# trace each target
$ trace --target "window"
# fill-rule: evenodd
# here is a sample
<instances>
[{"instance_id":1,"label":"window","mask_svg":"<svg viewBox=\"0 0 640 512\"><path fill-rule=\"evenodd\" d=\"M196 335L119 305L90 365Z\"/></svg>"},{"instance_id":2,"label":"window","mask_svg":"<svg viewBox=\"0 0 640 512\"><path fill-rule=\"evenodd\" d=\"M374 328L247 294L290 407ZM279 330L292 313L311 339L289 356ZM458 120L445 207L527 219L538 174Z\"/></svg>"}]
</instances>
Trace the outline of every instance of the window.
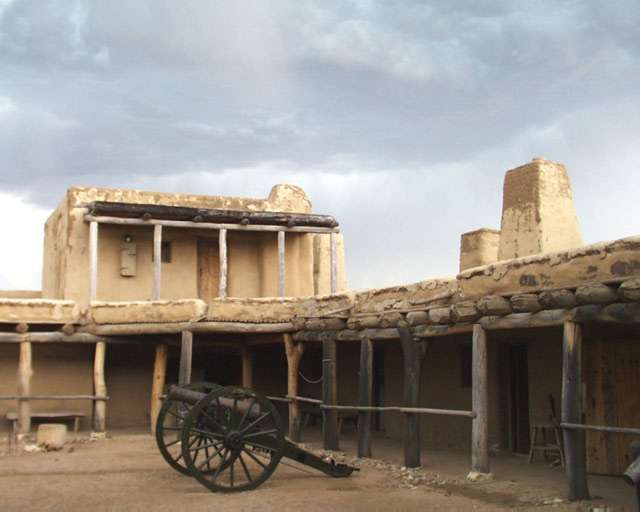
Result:
<instances>
[{"instance_id":1,"label":"window","mask_svg":"<svg viewBox=\"0 0 640 512\"><path fill-rule=\"evenodd\" d=\"M161 241L161 263L170 263L172 259L172 246L170 241ZM154 254L152 250L152 261L154 261Z\"/></svg>"},{"instance_id":2,"label":"window","mask_svg":"<svg viewBox=\"0 0 640 512\"><path fill-rule=\"evenodd\" d=\"M460 355L461 385L462 388L470 388L472 385L472 349L471 344L464 344L459 347L460 351Z\"/></svg>"}]
</instances>

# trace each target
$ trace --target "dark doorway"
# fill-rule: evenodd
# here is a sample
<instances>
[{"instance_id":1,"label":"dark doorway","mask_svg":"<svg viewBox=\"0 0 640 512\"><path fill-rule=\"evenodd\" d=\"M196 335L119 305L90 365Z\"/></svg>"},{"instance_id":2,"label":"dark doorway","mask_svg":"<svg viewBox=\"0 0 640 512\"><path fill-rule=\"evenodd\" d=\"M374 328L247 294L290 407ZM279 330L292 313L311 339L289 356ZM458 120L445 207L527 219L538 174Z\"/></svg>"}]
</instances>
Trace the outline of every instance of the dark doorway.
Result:
<instances>
[{"instance_id":1,"label":"dark doorway","mask_svg":"<svg viewBox=\"0 0 640 512\"><path fill-rule=\"evenodd\" d=\"M523 344L516 345L508 344L502 344L499 352L500 382L500 392L502 435L502 445L515 453L528 453L530 444L529 394L528 371L528 346Z\"/></svg>"}]
</instances>

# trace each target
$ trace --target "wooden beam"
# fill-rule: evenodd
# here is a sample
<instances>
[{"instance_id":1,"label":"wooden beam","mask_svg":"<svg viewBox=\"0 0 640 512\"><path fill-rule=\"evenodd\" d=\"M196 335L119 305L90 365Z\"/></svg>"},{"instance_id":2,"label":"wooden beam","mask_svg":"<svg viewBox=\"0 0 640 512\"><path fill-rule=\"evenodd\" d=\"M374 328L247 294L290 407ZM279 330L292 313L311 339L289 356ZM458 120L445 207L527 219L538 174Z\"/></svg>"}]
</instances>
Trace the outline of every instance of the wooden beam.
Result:
<instances>
[{"instance_id":1,"label":"wooden beam","mask_svg":"<svg viewBox=\"0 0 640 512\"><path fill-rule=\"evenodd\" d=\"M153 256L154 263L152 300L160 300L161 290L161 280L162 258L161 254L162 240L162 225L155 225L153 235Z\"/></svg>"},{"instance_id":2,"label":"wooden beam","mask_svg":"<svg viewBox=\"0 0 640 512\"><path fill-rule=\"evenodd\" d=\"M62 332L30 332L25 334L11 333L0 333L0 343L19 343L27 341L34 343L93 343L101 341L109 341L104 337L100 337L87 333L75 333L71 335L67 335Z\"/></svg>"},{"instance_id":3,"label":"wooden beam","mask_svg":"<svg viewBox=\"0 0 640 512\"><path fill-rule=\"evenodd\" d=\"M218 223L166 220L149 219L149 220L103 216L85 215L84 219L88 222L93 222L118 225L135 226L143 226L160 225L169 227L218 230L223 229L239 231L280 232L278 231L301 233L314 233L323 234L330 233L339 233L339 228L296 226L292 227L277 225L265 225Z\"/></svg>"},{"instance_id":4,"label":"wooden beam","mask_svg":"<svg viewBox=\"0 0 640 512\"><path fill-rule=\"evenodd\" d=\"M31 408L29 399L27 398L30 394L30 388L31 378L33 374L32 365L32 348L30 342L20 342L17 390L18 394L21 398L18 401L18 434L29 434L31 430Z\"/></svg>"},{"instance_id":5,"label":"wooden beam","mask_svg":"<svg viewBox=\"0 0 640 512\"><path fill-rule=\"evenodd\" d=\"M98 268L98 222L95 221L91 221L89 227L89 295L88 300L93 301L97 299L97 282L98 278L97 274Z\"/></svg>"},{"instance_id":6,"label":"wooden beam","mask_svg":"<svg viewBox=\"0 0 640 512\"><path fill-rule=\"evenodd\" d=\"M552 310L544 310L533 313L529 312L519 313L513 313L502 317L496 316L486 316L479 319L478 324L482 326L485 330L505 330L510 329L533 328L562 326L568 314L567 310L561 309L554 309Z\"/></svg>"},{"instance_id":7,"label":"wooden beam","mask_svg":"<svg viewBox=\"0 0 640 512\"><path fill-rule=\"evenodd\" d=\"M336 343L335 338L331 335L325 334L322 341L322 367L323 371L322 378L322 400L325 405L336 405L337 401L336 349ZM338 425L338 415L336 410L323 410L323 445L325 450L339 450Z\"/></svg>"},{"instance_id":8,"label":"wooden beam","mask_svg":"<svg viewBox=\"0 0 640 512\"><path fill-rule=\"evenodd\" d=\"M103 336L111 336L180 333L187 330L194 332L210 332L236 334L263 334L293 332L296 330L292 323L288 322L276 323L253 323L231 322L208 322L203 322L150 323L130 324L121 324L99 325L92 328L96 335Z\"/></svg>"},{"instance_id":9,"label":"wooden beam","mask_svg":"<svg viewBox=\"0 0 640 512\"><path fill-rule=\"evenodd\" d=\"M364 339L361 341L360 354L359 393L358 405L367 407L372 406L373 382L373 345L370 339ZM358 457L371 457L371 430L372 416L371 411L358 411Z\"/></svg>"},{"instance_id":10,"label":"wooden beam","mask_svg":"<svg viewBox=\"0 0 640 512\"><path fill-rule=\"evenodd\" d=\"M300 361L303 353L304 347L303 343L295 342L291 334L288 333L283 335L288 368L287 377L287 396L298 396L298 377ZM292 442L301 442L301 418L298 401L293 400L288 403L289 413L289 437Z\"/></svg>"},{"instance_id":11,"label":"wooden beam","mask_svg":"<svg viewBox=\"0 0 640 512\"><path fill-rule=\"evenodd\" d=\"M481 325L475 324L473 329L472 346L472 407L474 414L472 422L472 459L471 470L480 473L490 473L488 437L489 433L488 420L489 411L488 406L489 395L488 390L487 333Z\"/></svg>"},{"instance_id":12,"label":"wooden beam","mask_svg":"<svg viewBox=\"0 0 640 512\"><path fill-rule=\"evenodd\" d=\"M278 239L278 296L283 297L285 296L285 282L286 278L285 274L286 270L285 263L285 231L279 231L277 241Z\"/></svg>"},{"instance_id":13,"label":"wooden beam","mask_svg":"<svg viewBox=\"0 0 640 512\"><path fill-rule=\"evenodd\" d=\"M253 389L253 365L252 352L249 346L243 345L241 348L242 381L242 387L249 389Z\"/></svg>"},{"instance_id":14,"label":"wooden beam","mask_svg":"<svg viewBox=\"0 0 640 512\"><path fill-rule=\"evenodd\" d=\"M337 271L337 246L336 233L331 232L330 237L330 289L332 294L336 294L338 290Z\"/></svg>"},{"instance_id":15,"label":"wooden beam","mask_svg":"<svg viewBox=\"0 0 640 512\"><path fill-rule=\"evenodd\" d=\"M163 393L165 383L168 355L168 344L161 343L156 346L153 373L150 408L150 425L151 435L155 434L158 415L162 406L161 397Z\"/></svg>"},{"instance_id":16,"label":"wooden beam","mask_svg":"<svg viewBox=\"0 0 640 512\"><path fill-rule=\"evenodd\" d=\"M97 396L107 396L107 390L105 376L105 364L106 342L98 342L95 346L94 367L93 371L94 381L94 394ZM94 401L94 407L93 428L95 433L104 433L106 429L106 401Z\"/></svg>"},{"instance_id":17,"label":"wooden beam","mask_svg":"<svg viewBox=\"0 0 640 512\"><path fill-rule=\"evenodd\" d=\"M227 258L227 229L220 229L219 232L219 298L227 298L228 265Z\"/></svg>"},{"instance_id":18,"label":"wooden beam","mask_svg":"<svg viewBox=\"0 0 640 512\"><path fill-rule=\"evenodd\" d=\"M561 422L577 424L582 423L582 330L581 325L570 321L564 323L563 346L563 366L561 404ZM566 472L568 480L568 499L572 501L589 499L586 468L586 453L585 432L580 430L563 429L566 466Z\"/></svg>"},{"instance_id":19,"label":"wooden beam","mask_svg":"<svg viewBox=\"0 0 640 512\"><path fill-rule=\"evenodd\" d=\"M404 369L404 395L403 406L409 408L417 408L419 404L420 380L422 363L428 347L428 341L416 342L408 326L400 324L397 329L403 353ZM409 467L421 467L420 438L419 430L420 420L419 413L404 413L405 425L403 438L404 452L404 466Z\"/></svg>"},{"instance_id":20,"label":"wooden beam","mask_svg":"<svg viewBox=\"0 0 640 512\"><path fill-rule=\"evenodd\" d=\"M179 376L178 381L181 386L191 383L192 360L193 340L193 333L190 331L182 331L181 336L181 348L179 368Z\"/></svg>"}]
</instances>

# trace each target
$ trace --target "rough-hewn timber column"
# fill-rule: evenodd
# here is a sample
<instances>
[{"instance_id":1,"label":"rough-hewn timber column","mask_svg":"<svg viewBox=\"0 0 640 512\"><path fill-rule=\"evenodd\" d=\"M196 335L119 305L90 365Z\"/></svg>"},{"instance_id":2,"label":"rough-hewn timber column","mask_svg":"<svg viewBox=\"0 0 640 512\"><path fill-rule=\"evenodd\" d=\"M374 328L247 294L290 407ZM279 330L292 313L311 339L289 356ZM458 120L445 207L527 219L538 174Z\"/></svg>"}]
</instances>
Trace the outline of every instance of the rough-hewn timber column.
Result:
<instances>
[{"instance_id":1,"label":"rough-hewn timber column","mask_svg":"<svg viewBox=\"0 0 640 512\"><path fill-rule=\"evenodd\" d=\"M193 333L190 331L182 331L181 336L181 349L179 369L179 385L185 385L191 382L192 359Z\"/></svg>"},{"instance_id":2,"label":"rough-hewn timber column","mask_svg":"<svg viewBox=\"0 0 640 512\"><path fill-rule=\"evenodd\" d=\"M358 404L361 406L372 406L373 380L373 345L370 339L366 338L361 341L360 358L359 387L359 399ZM372 415L371 411L360 411L358 414L358 457L371 457L371 425Z\"/></svg>"},{"instance_id":3,"label":"rough-hewn timber column","mask_svg":"<svg viewBox=\"0 0 640 512\"><path fill-rule=\"evenodd\" d=\"M291 334L287 333L283 336L284 338L285 350L287 359L288 371L287 375L288 381L288 396L298 396L298 377L300 361L303 353L304 347L303 343L294 341ZM301 416L298 402L294 400L289 403L289 437L293 442L301 442Z\"/></svg>"},{"instance_id":4,"label":"rough-hewn timber column","mask_svg":"<svg viewBox=\"0 0 640 512\"><path fill-rule=\"evenodd\" d=\"M473 328L472 347L472 408L475 416L472 420L472 457L471 470L480 473L489 473L488 430L488 376L487 353L487 333L479 324L475 324Z\"/></svg>"},{"instance_id":5,"label":"rough-hewn timber column","mask_svg":"<svg viewBox=\"0 0 640 512\"><path fill-rule=\"evenodd\" d=\"M227 297L227 284L228 274L227 251L227 229L220 229L219 232L219 297L223 298Z\"/></svg>"},{"instance_id":6,"label":"rough-hewn timber column","mask_svg":"<svg viewBox=\"0 0 640 512\"><path fill-rule=\"evenodd\" d=\"M32 350L30 342L21 342L20 344L17 389L18 396L30 396L30 388L31 378L33 374L32 365ZM31 427L31 412L30 401L27 399L18 399L18 433L21 435L26 435L30 433Z\"/></svg>"},{"instance_id":7,"label":"rough-hewn timber column","mask_svg":"<svg viewBox=\"0 0 640 512\"><path fill-rule=\"evenodd\" d=\"M285 274L286 270L285 263L285 231L278 231L278 294L280 297L284 297L286 292L285 285Z\"/></svg>"},{"instance_id":8,"label":"rough-hewn timber column","mask_svg":"<svg viewBox=\"0 0 640 512\"><path fill-rule=\"evenodd\" d=\"M399 322L398 327L404 361L404 407L419 407L419 398L421 367L429 342L421 341L415 341L408 327L405 322ZM421 463L419 426L420 422L419 415L415 413L404 413L405 421L405 428L403 440L404 448L404 466L409 467L419 467Z\"/></svg>"},{"instance_id":9,"label":"rough-hewn timber column","mask_svg":"<svg viewBox=\"0 0 640 512\"><path fill-rule=\"evenodd\" d=\"M580 424L583 422L582 415L582 328L580 324L568 321L564 323L563 344L563 363L561 409L561 422ZM563 429L566 466L566 472L568 480L568 499L574 501L589 498L586 469L586 455L585 432L581 430L575 430Z\"/></svg>"},{"instance_id":10,"label":"rough-hewn timber column","mask_svg":"<svg viewBox=\"0 0 640 512\"><path fill-rule=\"evenodd\" d=\"M88 300L91 301L96 300L97 296L98 246L98 222L92 221L89 226L89 293Z\"/></svg>"},{"instance_id":11,"label":"rough-hewn timber column","mask_svg":"<svg viewBox=\"0 0 640 512\"><path fill-rule=\"evenodd\" d=\"M165 383L168 354L168 347L165 343L156 344L151 396L150 409L150 430L153 435L155 432L157 418L162 404L160 396L162 396Z\"/></svg>"},{"instance_id":12,"label":"rough-hewn timber column","mask_svg":"<svg viewBox=\"0 0 640 512\"><path fill-rule=\"evenodd\" d=\"M253 374L252 355L251 350L248 346L244 345L241 349L242 380L242 387L250 389L254 386L252 380Z\"/></svg>"},{"instance_id":13,"label":"rough-hewn timber column","mask_svg":"<svg viewBox=\"0 0 640 512\"><path fill-rule=\"evenodd\" d=\"M321 335L322 345L322 399L325 405L336 405L337 401L336 348L336 341L332 335L325 333ZM339 450L338 429L338 414L336 410L323 410L323 443L324 449L333 450Z\"/></svg>"},{"instance_id":14,"label":"rough-hewn timber column","mask_svg":"<svg viewBox=\"0 0 640 512\"><path fill-rule=\"evenodd\" d=\"M94 394L97 396L107 396L107 388L105 378L105 366L106 342L97 342L95 346L94 367ZM94 406L93 429L95 433L104 433L106 429L106 400L94 400Z\"/></svg>"},{"instance_id":15,"label":"rough-hewn timber column","mask_svg":"<svg viewBox=\"0 0 640 512\"><path fill-rule=\"evenodd\" d=\"M162 258L161 252L162 242L162 225L154 225L153 244L153 256L154 262L153 283L152 300L159 300L161 292L161 280Z\"/></svg>"}]
</instances>

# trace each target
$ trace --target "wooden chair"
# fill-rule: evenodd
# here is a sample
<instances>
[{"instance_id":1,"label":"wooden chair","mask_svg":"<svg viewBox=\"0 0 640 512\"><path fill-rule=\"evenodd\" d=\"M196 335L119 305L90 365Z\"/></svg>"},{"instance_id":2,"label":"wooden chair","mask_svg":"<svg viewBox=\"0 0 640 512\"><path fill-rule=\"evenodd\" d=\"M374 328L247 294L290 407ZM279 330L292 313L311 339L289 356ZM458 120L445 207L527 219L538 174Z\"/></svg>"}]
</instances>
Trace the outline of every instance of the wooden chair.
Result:
<instances>
[{"instance_id":1,"label":"wooden chair","mask_svg":"<svg viewBox=\"0 0 640 512\"><path fill-rule=\"evenodd\" d=\"M548 453L555 454L559 457L555 462L559 462L563 469L565 466L565 459L562 441L562 434L561 429L556 417L555 403L552 395L548 395L551 411L550 422L542 424L533 424L531 428L530 448L527 462L532 463L536 452L542 452L546 461Z\"/></svg>"}]
</instances>

